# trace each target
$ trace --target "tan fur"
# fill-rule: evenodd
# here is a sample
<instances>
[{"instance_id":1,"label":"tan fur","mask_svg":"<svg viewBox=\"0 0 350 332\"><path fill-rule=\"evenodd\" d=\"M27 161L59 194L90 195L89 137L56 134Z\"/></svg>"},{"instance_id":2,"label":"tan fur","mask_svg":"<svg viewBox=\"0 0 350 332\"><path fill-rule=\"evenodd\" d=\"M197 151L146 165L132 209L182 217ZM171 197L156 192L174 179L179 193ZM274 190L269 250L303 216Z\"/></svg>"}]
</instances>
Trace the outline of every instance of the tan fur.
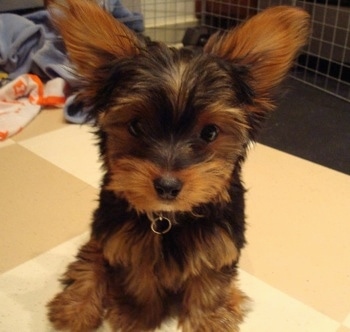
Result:
<instances>
[{"instance_id":1,"label":"tan fur","mask_svg":"<svg viewBox=\"0 0 350 332\"><path fill-rule=\"evenodd\" d=\"M209 41L203 54L188 56L159 44L148 49L124 26L90 0L52 0L50 7L54 22L63 36L68 52L80 79L79 100L93 107L91 114L95 119L99 130L101 153L106 173L100 195L100 204L94 215L91 238L80 250L75 261L70 264L62 280L64 288L48 305L50 321L56 329L78 332L94 331L106 318L114 331L127 332L154 331L167 318L177 315L182 332L237 332L245 314L248 299L237 287L237 262L245 242L244 187L240 178L240 171L248 143L255 135L260 117L272 109L272 91L286 74L300 47L305 43L308 33L308 15L302 10L289 7L280 7L269 9L221 36L215 34ZM181 189L170 199L156 191L155 180L166 175L181 181ZM171 230L166 234L155 234L151 229L152 216L164 213L170 218ZM206 136L208 127L217 129L214 140ZM135 122L142 125L139 132L131 125Z\"/></svg>"},{"instance_id":2,"label":"tan fur","mask_svg":"<svg viewBox=\"0 0 350 332\"><path fill-rule=\"evenodd\" d=\"M111 138L107 142L108 149L106 161L112 174L112 180L107 188L126 198L137 211L146 213L156 211L192 211L193 207L203 203L211 202L227 202L229 198L227 193L228 183L232 172L234 160L227 160L227 155L234 151L238 156L241 152L241 145L232 140L232 132L228 133L229 129L236 128L233 134L237 136L237 142L248 141L247 134L248 127L239 109L225 109L224 105L218 101L212 105L208 110L204 110L198 120L197 125L192 129L197 136L204 125L214 123L221 128L221 136L208 148L212 154L212 159L199 165L195 165L179 171L172 171L164 169L149 161L136 158L118 158L124 153L124 149L129 149L134 143L137 150L138 141L131 138L124 124L132 120L135 115L129 101L123 101L122 105L128 105L109 112L100 118L100 125L109 133ZM184 186L177 200L169 203L160 202L153 186L153 180L164 174L170 174L182 180ZM188 147L176 147L178 155L186 155L192 153Z\"/></svg>"},{"instance_id":3,"label":"tan fur","mask_svg":"<svg viewBox=\"0 0 350 332\"><path fill-rule=\"evenodd\" d=\"M239 332L238 326L243 320L243 318L246 313L245 309L247 308L248 299L237 287L233 280L230 286L223 282L221 286L225 293L224 300L219 306L211 296L210 288L205 284L215 279L215 275L212 275L208 281L206 275L193 279L189 282L185 298L184 308L187 308L187 313L185 310L183 318L180 316L180 324L183 332L201 331L206 332ZM220 287L220 280L217 280L218 287Z\"/></svg>"},{"instance_id":4,"label":"tan fur","mask_svg":"<svg viewBox=\"0 0 350 332\"><path fill-rule=\"evenodd\" d=\"M226 331L229 324L235 324L243 319L243 309L240 305L247 299L240 291L235 288L233 281L229 289L226 284L231 282L225 279L217 280L221 286L211 290L211 284L215 275L214 271L218 270L234 261L238 261L238 250L223 230L218 229L214 236L194 237L190 234L179 239L185 243L192 241L194 249L187 253L188 263L184 271L177 270L177 265L170 262L165 262L161 254L161 237L153 233L140 234L130 237L135 224L131 221L123 229L107 240L103 247L94 240L89 241L80 251L77 261L71 263L62 281L67 285L65 291L59 294L49 303L50 313L49 317L57 329L66 329L68 326L70 331L78 332L89 331L100 326L103 315L103 308L109 303L106 318L115 329L120 328L124 331L138 331L140 326L149 325L154 328L151 322L159 322L163 317L163 297L168 290L185 292L183 317L187 317L189 308L193 317L180 320L180 324L187 331L214 331L210 329L203 329L206 325L205 321L218 319L215 331ZM130 271L126 279L125 291L136 296L137 305L150 312L132 323L127 317L133 315L131 306L113 306L114 294L121 286L117 284L117 279L106 279L105 260L112 265L120 265L130 267ZM220 314L215 315L217 292L222 292L227 300L227 310L235 311L234 318L223 325L219 320ZM208 309L215 311L210 318L206 317ZM154 270L159 271L154 279Z\"/></svg>"},{"instance_id":5,"label":"tan fur","mask_svg":"<svg viewBox=\"0 0 350 332\"><path fill-rule=\"evenodd\" d=\"M164 261L161 251L161 238L153 233L143 233L130 237L135 227L135 222L130 221L117 233L105 242L103 254L105 259L112 265L121 265L131 268L126 278L125 291L135 295L137 299L137 305L146 313L136 321L130 322L127 315L133 316L132 308L126 304L122 306L113 306L107 313L106 318L115 329L120 328L124 331L137 331L145 325L153 329L152 322L159 322L164 314L163 302L167 291L184 292L183 313L179 316L188 317L188 311L192 312L191 317L179 322L184 331L213 331L215 325L215 331L228 331L231 323L233 327L243 319L244 309L243 303L247 301L247 297L236 288L234 282L224 278L216 280L221 285L214 289L210 286L216 277L214 272L238 260L238 250L229 238L226 233L218 228L216 233L211 236L205 235L192 237L192 234L188 234L178 239L184 243L193 242L192 250L187 252L187 262L185 270L181 271L175 262ZM222 293L227 302L225 310L235 313L234 317L222 324L221 313L215 313L216 303L218 292ZM213 322L218 320L213 326L207 325L206 320ZM214 312L210 317L206 317L208 310ZM153 274L158 271L155 278Z\"/></svg>"},{"instance_id":6,"label":"tan fur","mask_svg":"<svg viewBox=\"0 0 350 332\"><path fill-rule=\"evenodd\" d=\"M270 95L271 89L275 88L286 75L291 66L292 62L302 46L306 44L310 29L309 16L305 11L296 7L279 6L270 8L254 16L243 24L221 36L215 35L211 37L205 47L205 51L219 56L226 59L240 64L247 65L251 68L251 84L257 95L257 101L267 108L272 108Z\"/></svg>"},{"instance_id":7,"label":"tan fur","mask_svg":"<svg viewBox=\"0 0 350 332\"><path fill-rule=\"evenodd\" d=\"M153 180L163 174L169 172L160 169L152 163L143 160L126 158L116 160L111 163L112 175L112 181L107 188L126 198L138 212L169 211L187 211L191 212L193 207L199 204L211 201L227 201L229 198L227 191L228 182L232 171L232 165L223 160L213 160L200 165L195 165L180 171L172 171L171 174L184 181L184 186L176 201L167 203L159 200L153 186ZM146 191L148 195L143 195ZM192 188L196 188L195 192Z\"/></svg>"},{"instance_id":8,"label":"tan fur","mask_svg":"<svg viewBox=\"0 0 350 332\"><path fill-rule=\"evenodd\" d=\"M69 265L67 271L62 278L62 283L66 285L64 291L56 296L48 305L49 309L49 318L56 329L61 330L69 329L69 331L76 332L91 331L99 327L102 321L104 306L103 300L106 296L105 263L102 254L101 249L96 241L90 240L86 245L82 247L77 260Z\"/></svg>"},{"instance_id":9,"label":"tan fur","mask_svg":"<svg viewBox=\"0 0 350 332\"><path fill-rule=\"evenodd\" d=\"M118 232L108 239L104 245L104 256L112 266L120 264L124 266L136 267L132 272L135 278L134 291L143 283L138 276L143 275L152 275L156 269L159 279L158 284L166 289L178 290L178 287L187 279L200 276L202 271L208 269L220 270L224 266L229 265L233 262L238 260L239 254L235 245L225 232L218 227L213 235L201 234L185 234L178 239L180 246L183 241L183 247L186 252L186 257L188 262L181 272L176 264L172 264L163 261L161 246L162 238L151 232L136 234L133 238L129 235L134 233L137 221L130 221ZM192 247L190 251L185 247L188 242L192 243ZM169 271L167 265L172 265ZM148 256L143 255L146 251ZM147 281L148 277L143 279Z\"/></svg>"},{"instance_id":10,"label":"tan fur","mask_svg":"<svg viewBox=\"0 0 350 332\"><path fill-rule=\"evenodd\" d=\"M110 61L117 57L123 57L132 55L138 52L136 47L137 43L136 38L124 25L115 20L113 16L107 13L101 8L95 5L95 1L87 0L83 1L62 1L55 4L55 9L54 22L60 31L63 37L71 59L84 76L92 74L91 69L101 65L106 61ZM92 22L99 22L93 25Z\"/></svg>"}]
</instances>

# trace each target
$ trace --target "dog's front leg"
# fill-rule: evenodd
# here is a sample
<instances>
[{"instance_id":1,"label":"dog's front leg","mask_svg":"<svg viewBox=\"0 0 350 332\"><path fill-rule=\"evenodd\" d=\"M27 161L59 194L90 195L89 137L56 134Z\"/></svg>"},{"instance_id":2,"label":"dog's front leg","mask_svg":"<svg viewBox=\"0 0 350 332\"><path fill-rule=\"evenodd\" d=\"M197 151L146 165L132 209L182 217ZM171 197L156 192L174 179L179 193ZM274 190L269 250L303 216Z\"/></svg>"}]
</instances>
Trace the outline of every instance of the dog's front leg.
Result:
<instances>
[{"instance_id":1,"label":"dog's front leg","mask_svg":"<svg viewBox=\"0 0 350 332\"><path fill-rule=\"evenodd\" d=\"M67 330L73 332L86 332L94 330L100 326L103 315L103 300L105 296L106 288L106 263L103 257L101 249L96 241L92 239L81 248L77 256L77 260L69 265L61 281L65 288L62 292L57 295L48 305L49 312L48 316L54 327L59 330Z\"/></svg>"},{"instance_id":2,"label":"dog's front leg","mask_svg":"<svg viewBox=\"0 0 350 332\"><path fill-rule=\"evenodd\" d=\"M122 281L122 285L114 285L110 290L113 297L106 314L106 318L113 331L130 332L153 331L160 326L162 322L167 315L167 310L163 292L152 272L142 271L135 269L124 274L128 282Z\"/></svg>"},{"instance_id":3,"label":"dog's front leg","mask_svg":"<svg viewBox=\"0 0 350 332\"><path fill-rule=\"evenodd\" d=\"M183 332L239 332L239 325L243 320L246 303L248 299L235 285L233 280L227 280L227 276L223 276L220 272L214 272L192 278L187 282L185 293L183 306L184 308L180 317L179 323Z\"/></svg>"}]
</instances>

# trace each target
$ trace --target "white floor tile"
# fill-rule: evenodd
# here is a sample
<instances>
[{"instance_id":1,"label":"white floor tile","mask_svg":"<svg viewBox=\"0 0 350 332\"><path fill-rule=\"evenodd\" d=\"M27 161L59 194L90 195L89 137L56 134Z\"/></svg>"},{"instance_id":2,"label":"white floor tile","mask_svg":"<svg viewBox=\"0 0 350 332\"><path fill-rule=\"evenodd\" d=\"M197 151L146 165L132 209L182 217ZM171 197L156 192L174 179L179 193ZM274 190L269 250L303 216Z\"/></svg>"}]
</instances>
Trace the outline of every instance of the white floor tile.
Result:
<instances>
[{"instance_id":1,"label":"white floor tile","mask_svg":"<svg viewBox=\"0 0 350 332\"><path fill-rule=\"evenodd\" d=\"M58 278L64 271L65 266L72 261L77 249L87 238L87 233L69 241L1 275L0 276L0 332L7 332L14 331L23 332L45 332L52 331L46 318L46 304L54 295L59 290Z\"/></svg>"},{"instance_id":2,"label":"white floor tile","mask_svg":"<svg viewBox=\"0 0 350 332\"><path fill-rule=\"evenodd\" d=\"M66 266L73 258L79 246L86 241L88 234L86 233L67 242L7 272L0 276L0 332L14 331L41 332L53 331L47 322L45 305L58 290L59 285L57 281L58 277L64 271ZM309 332L335 332L340 324L252 276L244 271L240 271L241 288L253 299L253 308L242 327L242 332L294 332L298 331ZM161 331L175 331L175 322L161 329ZM104 327L98 331L108 331L108 328Z\"/></svg>"},{"instance_id":3,"label":"white floor tile","mask_svg":"<svg viewBox=\"0 0 350 332\"><path fill-rule=\"evenodd\" d=\"M22 141L19 144L66 171L96 188L100 187L99 186L101 175L100 165L98 155L98 150L92 127L86 126L72 125Z\"/></svg>"}]
</instances>

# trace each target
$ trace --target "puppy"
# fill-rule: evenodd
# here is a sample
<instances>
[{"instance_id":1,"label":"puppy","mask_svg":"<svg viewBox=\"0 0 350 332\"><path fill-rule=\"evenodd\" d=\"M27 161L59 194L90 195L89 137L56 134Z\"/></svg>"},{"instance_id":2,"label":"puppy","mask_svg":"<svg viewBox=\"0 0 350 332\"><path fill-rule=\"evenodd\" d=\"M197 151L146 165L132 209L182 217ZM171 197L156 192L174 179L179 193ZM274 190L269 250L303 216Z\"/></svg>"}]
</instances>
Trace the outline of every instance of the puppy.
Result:
<instances>
[{"instance_id":1,"label":"puppy","mask_svg":"<svg viewBox=\"0 0 350 332\"><path fill-rule=\"evenodd\" d=\"M247 298L237 287L237 266L241 250L245 244L244 187L241 180L241 169L249 144L254 140L262 122L274 108L274 95L276 88L286 75L299 49L306 43L309 29L309 16L302 9L284 6L267 9L233 30L213 35L203 50L173 49L161 43L143 41L93 2L84 0L51 1L50 10L55 24L62 35L69 55L79 79L78 100L89 108L89 118L95 121L105 175L102 182L98 207L94 213L90 239L80 250L75 261L69 265L62 279L64 289L48 305L48 317L56 329L78 332L92 331L100 326L103 320L107 320L113 331L131 332L152 331L160 326L168 318L176 317L179 329L185 332L237 332L244 317Z\"/></svg>"}]
</instances>

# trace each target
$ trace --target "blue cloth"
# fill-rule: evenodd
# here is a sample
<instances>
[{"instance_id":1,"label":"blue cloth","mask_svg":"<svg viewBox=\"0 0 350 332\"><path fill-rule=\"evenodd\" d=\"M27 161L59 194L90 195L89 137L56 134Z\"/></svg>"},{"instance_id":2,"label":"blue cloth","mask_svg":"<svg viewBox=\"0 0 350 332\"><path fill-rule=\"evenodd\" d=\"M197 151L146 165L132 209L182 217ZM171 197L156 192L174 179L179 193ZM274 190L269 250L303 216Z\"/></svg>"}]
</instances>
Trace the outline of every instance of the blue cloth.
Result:
<instances>
[{"instance_id":1,"label":"blue cloth","mask_svg":"<svg viewBox=\"0 0 350 332\"><path fill-rule=\"evenodd\" d=\"M41 10L30 14L23 17L15 14L0 14L0 70L8 73L11 79L15 78L20 75L30 72L36 74L44 80L61 77L74 86L74 76L66 54L64 44L61 38L53 27L50 20L49 13L45 10ZM131 12L121 4L121 0L110 0L106 9L110 11L114 17L136 32L142 32L144 28L143 18L141 14Z\"/></svg>"},{"instance_id":2,"label":"blue cloth","mask_svg":"<svg viewBox=\"0 0 350 332\"><path fill-rule=\"evenodd\" d=\"M35 52L33 53L31 58L32 62L31 72L39 76L44 80L58 77L62 78L71 84L74 82L75 78L71 68L70 70L71 65L68 59L63 41L61 37L51 23L48 11L42 10L26 15L25 18L35 25L40 26L43 36L44 42L40 48Z\"/></svg>"},{"instance_id":3,"label":"blue cloth","mask_svg":"<svg viewBox=\"0 0 350 332\"><path fill-rule=\"evenodd\" d=\"M36 74L44 81L58 77L62 78L73 88L76 84L76 79L71 64L68 59L62 38L54 28L51 23L48 11L42 10L23 16L12 14L0 14L0 70L9 74L9 78L13 79L23 74L30 73ZM106 9L117 19L128 27L136 32L140 32L144 31L144 20L141 14L132 12L123 6L120 0L109 0ZM81 111L77 110L78 105L74 102L74 95L72 98L68 98L65 106L64 113L67 121L75 123L81 123L85 121L86 108L82 107Z\"/></svg>"},{"instance_id":4,"label":"blue cloth","mask_svg":"<svg viewBox=\"0 0 350 332\"><path fill-rule=\"evenodd\" d=\"M74 82L74 76L71 70L69 61L66 54L64 44L61 38L51 24L47 10L42 10L26 16L22 16L13 14L0 14L0 70L8 73L10 79L14 79L22 74L31 73L38 75L43 81L59 77L63 78L70 83Z\"/></svg>"},{"instance_id":5,"label":"blue cloth","mask_svg":"<svg viewBox=\"0 0 350 332\"><path fill-rule=\"evenodd\" d=\"M88 116L87 116L89 109L80 103L76 102L76 95L72 95L67 98L63 111L64 116L65 120L71 123L78 124L82 124L87 122L88 120Z\"/></svg>"},{"instance_id":6,"label":"blue cloth","mask_svg":"<svg viewBox=\"0 0 350 332\"><path fill-rule=\"evenodd\" d=\"M8 74L11 79L15 78L23 74L28 73L31 69L33 55L44 45L44 38L42 26L37 25L23 17L13 14L0 14L0 69Z\"/></svg>"},{"instance_id":7,"label":"blue cloth","mask_svg":"<svg viewBox=\"0 0 350 332\"><path fill-rule=\"evenodd\" d=\"M143 32L144 30L144 23L143 16L139 13L132 12L122 5L121 1L119 0L109 0L108 2L107 0L106 10L107 10L117 19L128 27L136 32Z\"/></svg>"}]
</instances>

